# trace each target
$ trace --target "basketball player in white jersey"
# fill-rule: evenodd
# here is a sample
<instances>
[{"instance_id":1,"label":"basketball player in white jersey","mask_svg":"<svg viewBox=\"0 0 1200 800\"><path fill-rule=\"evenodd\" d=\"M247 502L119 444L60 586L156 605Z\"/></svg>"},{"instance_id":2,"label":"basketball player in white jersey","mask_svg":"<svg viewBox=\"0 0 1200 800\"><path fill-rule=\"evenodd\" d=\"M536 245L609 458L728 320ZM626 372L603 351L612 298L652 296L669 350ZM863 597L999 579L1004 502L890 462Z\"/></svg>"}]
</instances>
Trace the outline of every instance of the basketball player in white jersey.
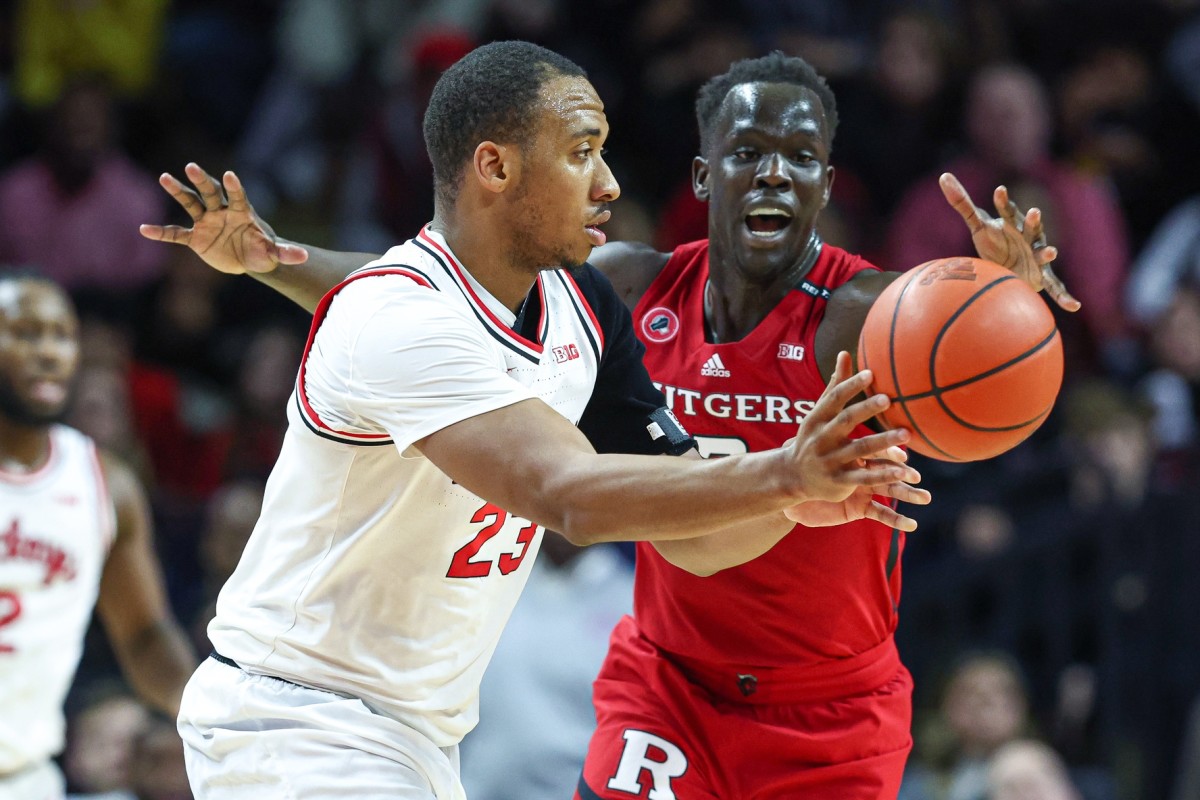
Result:
<instances>
[{"instance_id":1,"label":"basketball player in white jersey","mask_svg":"<svg viewBox=\"0 0 1200 800\"><path fill-rule=\"evenodd\" d=\"M620 539L675 541L744 561L790 529L794 518L821 525L866 516L910 529L916 524L871 495L928 502L894 448L908 433L888 432L849 441L849 431L887 405L880 395L846 406L867 384L869 374L851 375L846 353L830 388L787 447L714 461L645 456L692 449L693 442L668 413L645 372L627 311L606 280L582 262L606 238L599 230L619 189L601 154L608 127L602 104L578 65L527 42L502 42L475 50L441 76L426 112L425 135L435 172L435 219L413 239L348 277L319 304L289 410L290 426L267 488L262 514L238 567L221 593L209 633L217 652L200 666L185 692L180 718L193 790L199 798L407 798L461 800L457 744L476 722L479 681L548 527L581 544ZM223 204L219 189L191 167L199 196L164 178L194 220ZM146 235L203 249L187 229L151 227ZM231 204L246 202L230 176Z\"/></svg>"},{"instance_id":2,"label":"basketball player in white jersey","mask_svg":"<svg viewBox=\"0 0 1200 800\"><path fill-rule=\"evenodd\" d=\"M66 293L49 281L10 273L0 277L0 798L51 800L63 797L63 778L51 760L63 747L64 725L62 707L82 653L83 640L94 606L98 610L125 676L141 698L166 713L176 713L183 687L196 662L185 636L168 611L161 574L153 553L147 504L140 485L128 468L98 451L89 437L58 423L67 407L79 357L78 321Z\"/></svg>"}]
</instances>

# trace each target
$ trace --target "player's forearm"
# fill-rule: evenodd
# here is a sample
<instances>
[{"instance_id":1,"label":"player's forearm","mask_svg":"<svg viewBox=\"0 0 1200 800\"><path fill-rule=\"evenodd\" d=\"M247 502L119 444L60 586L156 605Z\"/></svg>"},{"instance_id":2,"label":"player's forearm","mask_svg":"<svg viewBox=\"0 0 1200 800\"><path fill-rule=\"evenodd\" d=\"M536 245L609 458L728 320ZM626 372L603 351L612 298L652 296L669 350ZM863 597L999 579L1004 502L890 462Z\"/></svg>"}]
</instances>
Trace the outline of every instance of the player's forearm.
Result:
<instances>
[{"instance_id":1,"label":"player's forearm","mask_svg":"<svg viewBox=\"0 0 1200 800\"><path fill-rule=\"evenodd\" d=\"M171 620L161 620L124 641L112 642L124 675L130 685L143 700L173 717L178 714L179 704L184 686L196 667L197 659L182 629Z\"/></svg>"},{"instance_id":2,"label":"player's forearm","mask_svg":"<svg viewBox=\"0 0 1200 800\"><path fill-rule=\"evenodd\" d=\"M802 452L792 447L710 460L614 454L597 455L577 428L543 402L529 399L457 422L416 443L430 461L465 488L512 513L560 533L577 546L607 541L686 539L709 534L782 512L813 497L808 495L820 490L820 475L804 473Z\"/></svg>"},{"instance_id":3,"label":"player's forearm","mask_svg":"<svg viewBox=\"0 0 1200 800\"><path fill-rule=\"evenodd\" d=\"M333 251L301 244L309 254L306 262L298 265L279 264L274 270L264 273L246 273L273 289L312 313L325 294L344 279L345 275L380 257L374 254Z\"/></svg>"},{"instance_id":4,"label":"player's forearm","mask_svg":"<svg viewBox=\"0 0 1200 800\"><path fill-rule=\"evenodd\" d=\"M535 513L551 517L553 524L545 523L579 545L622 540L666 541L699 538L720 532L732 540L751 531L772 535L755 524L805 499L801 480L789 470L784 450L707 461L616 455L582 457L576 464L563 464L538 484Z\"/></svg>"},{"instance_id":5,"label":"player's forearm","mask_svg":"<svg viewBox=\"0 0 1200 800\"><path fill-rule=\"evenodd\" d=\"M741 522L706 535L683 539L658 540L651 543L668 562L679 568L700 576L706 576L750 561L766 553L795 527L795 523L788 519L781 513L777 512L766 516Z\"/></svg>"}]
</instances>

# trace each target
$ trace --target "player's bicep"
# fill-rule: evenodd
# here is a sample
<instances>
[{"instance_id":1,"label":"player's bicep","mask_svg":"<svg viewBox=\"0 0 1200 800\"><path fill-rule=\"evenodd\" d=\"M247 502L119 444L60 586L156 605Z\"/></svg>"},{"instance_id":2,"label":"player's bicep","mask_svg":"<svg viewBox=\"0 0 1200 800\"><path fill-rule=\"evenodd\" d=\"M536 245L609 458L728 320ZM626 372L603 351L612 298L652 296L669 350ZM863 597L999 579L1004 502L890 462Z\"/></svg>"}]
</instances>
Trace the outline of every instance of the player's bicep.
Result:
<instances>
[{"instance_id":1,"label":"player's bicep","mask_svg":"<svg viewBox=\"0 0 1200 800\"><path fill-rule=\"evenodd\" d=\"M900 277L901 273L864 271L835 290L828 301L824 316L815 334L814 347L818 367L824 380L828 382L833 374L836 364L837 354L843 350L856 355L859 336L871 306L887 286Z\"/></svg>"},{"instance_id":2,"label":"player's bicep","mask_svg":"<svg viewBox=\"0 0 1200 800\"><path fill-rule=\"evenodd\" d=\"M547 497L542 488L551 485L556 474L573 469L578 459L595 457L595 451L581 432L566 419L540 399L532 398L460 420L438 430L416 442L416 447L444 473L473 493L515 514L553 529L562 529L564 523L556 512L569 498Z\"/></svg>"}]
</instances>

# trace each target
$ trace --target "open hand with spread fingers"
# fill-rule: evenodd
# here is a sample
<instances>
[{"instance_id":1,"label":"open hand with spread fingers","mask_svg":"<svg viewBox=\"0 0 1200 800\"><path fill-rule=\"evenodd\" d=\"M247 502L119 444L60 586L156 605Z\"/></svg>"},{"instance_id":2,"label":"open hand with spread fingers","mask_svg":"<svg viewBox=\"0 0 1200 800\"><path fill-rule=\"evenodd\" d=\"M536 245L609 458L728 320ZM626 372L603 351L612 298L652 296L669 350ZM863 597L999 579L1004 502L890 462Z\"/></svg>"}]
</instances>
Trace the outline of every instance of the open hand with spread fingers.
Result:
<instances>
[{"instance_id":1,"label":"open hand with spread fingers","mask_svg":"<svg viewBox=\"0 0 1200 800\"><path fill-rule=\"evenodd\" d=\"M849 438L855 428L887 408L890 402L885 395L876 394L851 404L851 400L869 388L870 370L851 374L851 356L843 350L838 356L834 373L825 391L813 409L805 418L796 437L788 442L803 470L806 494L812 499L789 508L784 514L791 520L810 527L831 526L866 518L906 531L916 530L917 522L875 498L881 496L923 505L930 502L930 493L911 485L920 481L920 473L906 464L907 456L901 446L910 436L907 430L895 429L854 439Z\"/></svg>"},{"instance_id":2,"label":"open hand with spread fingers","mask_svg":"<svg viewBox=\"0 0 1200 800\"><path fill-rule=\"evenodd\" d=\"M188 163L184 172L195 188L189 188L168 172L160 176L159 183L191 217L193 224L191 228L145 224L140 226L140 233L148 239L187 246L213 268L231 274L271 272L280 264L301 264L307 259L308 253L303 247L278 239L272 229L255 213L237 176L231 171L225 172L221 184L195 163Z\"/></svg>"},{"instance_id":3,"label":"open hand with spread fingers","mask_svg":"<svg viewBox=\"0 0 1200 800\"><path fill-rule=\"evenodd\" d=\"M979 257L1006 267L1037 291L1044 291L1064 310L1073 312L1080 308L1080 302L1072 296L1052 269L1052 263L1058 254L1057 248L1047 244L1040 210L1035 208L1023 213L1009 196L1006 187L998 186L993 193L993 200L998 216L994 217L974 203L963 186L952 173L943 173L938 182L946 199L967 224Z\"/></svg>"}]
</instances>

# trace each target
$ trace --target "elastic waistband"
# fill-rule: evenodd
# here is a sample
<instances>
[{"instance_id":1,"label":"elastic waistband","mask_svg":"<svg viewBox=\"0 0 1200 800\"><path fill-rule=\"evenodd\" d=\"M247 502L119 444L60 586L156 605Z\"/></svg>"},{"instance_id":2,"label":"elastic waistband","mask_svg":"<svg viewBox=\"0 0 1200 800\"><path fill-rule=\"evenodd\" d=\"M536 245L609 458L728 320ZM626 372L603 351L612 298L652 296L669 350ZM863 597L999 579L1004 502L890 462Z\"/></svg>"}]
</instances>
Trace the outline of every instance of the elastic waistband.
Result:
<instances>
[{"instance_id":1,"label":"elastic waistband","mask_svg":"<svg viewBox=\"0 0 1200 800\"><path fill-rule=\"evenodd\" d=\"M845 659L835 659L797 667L745 667L699 661L665 651L661 651L689 680L725 700L750 704L791 704L823 701L866 693L877 689L897 674L902 667L894 641L891 637L873 648Z\"/></svg>"},{"instance_id":2,"label":"elastic waistband","mask_svg":"<svg viewBox=\"0 0 1200 800\"><path fill-rule=\"evenodd\" d=\"M244 672L249 675L256 675L285 683L303 689L329 692L328 690L320 689L316 687L306 686L284 678L274 675L247 670L235 661L214 650L210 652L209 657L218 662L225 665Z\"/></svg>"},{"instance_id":3,"label":"elastic waistband","mask_svg":"<svg viewBox=\"0 0 1200 800\"><path fill-rule=\"evenodd\" d=\"M214 650L210 652L210 657L218 662L237 669L241 669L240 665L232 659L228 658Z\"/></svg>"}]
</instances>

